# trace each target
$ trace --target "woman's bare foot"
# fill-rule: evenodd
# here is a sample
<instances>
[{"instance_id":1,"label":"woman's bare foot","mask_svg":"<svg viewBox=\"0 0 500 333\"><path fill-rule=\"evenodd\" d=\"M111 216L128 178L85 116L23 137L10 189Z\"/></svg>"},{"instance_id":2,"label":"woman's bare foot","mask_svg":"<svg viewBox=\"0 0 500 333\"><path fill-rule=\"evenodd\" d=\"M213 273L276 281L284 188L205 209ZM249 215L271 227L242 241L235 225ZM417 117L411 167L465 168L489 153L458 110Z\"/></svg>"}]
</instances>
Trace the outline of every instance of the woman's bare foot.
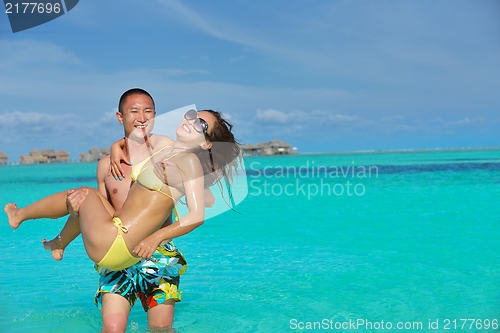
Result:
<instances>
[{"instance_id":1,"label":"woman's bare foot","mask_svg":"<svg viewBox=\"0 0 500 333\"><path fill-rule=\"evenodd\" d=\"M44 249L49 250L51 251L53 259L54 259L58 261L63 259L63 256L64 250L62 247L62 243L58 236L54 239L50 241L48 241L44 238L42 241L44 248Z\"/></svg>"},{"instance_id":2,"label":"woman's bare foot","mask_svg":"<svg viewBox=\"0 0 500 333\"><path fill-rule=\"evenodd\" d=\"M10 225L13 229L17 229L22 222L17 216L17 211L18 213L19 209L15 203L7 203L4 208L4 210L8 217L8 221Z\"/></svg>"}]
</instances>

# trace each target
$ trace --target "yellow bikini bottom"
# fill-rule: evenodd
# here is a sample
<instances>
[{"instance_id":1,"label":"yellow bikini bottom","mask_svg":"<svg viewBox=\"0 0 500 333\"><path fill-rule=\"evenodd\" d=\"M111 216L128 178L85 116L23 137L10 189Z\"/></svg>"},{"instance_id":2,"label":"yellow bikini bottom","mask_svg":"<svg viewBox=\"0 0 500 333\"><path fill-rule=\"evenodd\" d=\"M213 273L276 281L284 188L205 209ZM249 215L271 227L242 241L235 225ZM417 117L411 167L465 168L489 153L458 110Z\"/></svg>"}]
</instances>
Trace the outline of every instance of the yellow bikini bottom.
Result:
<instances>
[{"instance_id":1,"label":"yellow bikini bottom","mask_svg":"<svg viewBox=\"0 0 500 333\"><path fill-rule=\"evenodd\" d=\"M117 271L124 269L133 265L137 263L141 258L135 257L129 252L122 234L128 232L128 228L122 225L121 220L117 217L113 217L113 221L118 230L118 235L106 254L103 258L97 265L101 266L110 270Z\"/></svg>"}]
</instances>

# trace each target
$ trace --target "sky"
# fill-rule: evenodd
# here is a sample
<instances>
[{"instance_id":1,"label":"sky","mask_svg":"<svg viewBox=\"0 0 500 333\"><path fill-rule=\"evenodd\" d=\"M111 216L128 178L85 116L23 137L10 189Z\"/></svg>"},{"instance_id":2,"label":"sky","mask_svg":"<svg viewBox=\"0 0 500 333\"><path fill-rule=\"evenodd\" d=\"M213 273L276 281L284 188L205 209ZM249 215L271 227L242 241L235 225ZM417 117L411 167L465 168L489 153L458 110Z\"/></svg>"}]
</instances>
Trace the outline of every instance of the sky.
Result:
<instances>
[{"instance_id":1,"label":"sky","mask_svg":"<svg viewBox=\"0 0 500 333\"><path fill-rule=\"evenodd\" d=\"M115 116L120 95L129 88L140 87L150 92L155 99L158 115L193 103L200 109L213 109L222 112L234 125L233 131L242 144L278 139L288 142L302 153L366 150L476 147L500 146L500 1L451 0L433 1L282 0L268 1L242 0L211 1L141 0L100 1L82 0L70 11L55 20L21 32L12 33L6 12L0 13L0 151L8 154L10 162L33 149L63 149L70 153L70 159L77 159L92 146L107 147L124 134Z\"/></svg>"}]
</instances>

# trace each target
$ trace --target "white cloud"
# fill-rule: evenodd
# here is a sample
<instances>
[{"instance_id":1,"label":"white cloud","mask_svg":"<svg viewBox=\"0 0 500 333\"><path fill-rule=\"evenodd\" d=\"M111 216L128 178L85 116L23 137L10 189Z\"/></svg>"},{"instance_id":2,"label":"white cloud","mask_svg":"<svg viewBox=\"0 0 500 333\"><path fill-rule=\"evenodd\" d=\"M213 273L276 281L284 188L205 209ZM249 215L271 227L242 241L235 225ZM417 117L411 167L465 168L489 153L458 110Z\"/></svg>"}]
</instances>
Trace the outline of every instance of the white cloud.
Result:
<instances>
[{"instance_id":1,"label":"white cloud","mask_svg":"<svg viewBox=\"0 0 500 333\"><path fill-rule=\"evenodd\" d=\"M264 136L270 132L280 135L296 137L309 136L327 137L332 135L336 137L367 138L375 136L388 138L403 134L407 135L426 134L424 135L454 134L453 129L470 130L489 124L484 117L466 117L458 120L452 121L436 118L411 120L401 116L384 117L372 119L356 115L349 115L323 110L313 110L309 112L297 111L287 113L279 110L273 109L262 110L258 109L254 119L255 125L244 132L248 135L259 135ZM279 126L285 124L288 126Z\"/></svg>"},{"instance_id":2,"label":"white cloud","mask_svg":"<svg viewBox=\"0 0 500 333\"><path fill-rule=\"evenodd\" d=\"M4 50L1 55L0 68L6 70L16 70L37 67L42 68L49 67L53 65L67 65L79 67L85 63L73 53L62 47L50 42L40 41L31 39L15 40L0 39L0 50Z\"/></svg>"},{"instance_id":3,"label":"white cloud","mask_svg":"<svg viewBox=\"0 0 500 333\"><path fill-rule=\"evenodd\" d=\"M5 144L11 144L16 141L20 143L37 146L39 144L48 145L51 141L54 145L65 146L64 149L70 149L69 145L76 143L82 144L86 141L90 141L99 142L98 138L105 139L109 139L107 134L116 133L119 126L113 112L106 112L100 117L90 121L81 115L73 114L69 113L60 115L49 114L38 112L25 112L16 111L0 113L0 132L4 134L0 138L0 143Z\"/></svg>"},{"instance_id":4,"label":"white cloud","mask_svg":"<svg viewBox=\"0 0 500 333\"><path fill-rule=\"evenodd\" d=\"M273 109L262 110L258 109L256 113L255 121L260 122L266 122L271 124L276 123L280 124L289 123L299 123L303 121L307 120L308 114L304 112L299 111L295 111L288 113Z\"/></svg>"},{"instance_id":5,"label":"white cloud","mask_svg":"<svg viewBox=\"0 0 500 333\"><path fill-rule=\"evenodd\" d=\"M209 19L206 19L207 15L201 15L194 10L184 5L179 0L159 0L168 10L177 12L189 25L197 28L204 33L221 40L228 41L254 49L264 53L274 55L281 59L285 59L297 62L308 63L310 65L318 66L320 63L322 68L328 67L328 64L332 64L332 58L322 53L310 51L308 48L295 48L284 45L273 40L268 40L262 36L256 36L252 34L253 28L248 31L240 25L236 25L228 20L223 21L214 19L217 23L211 23Z\"/></svg>"},{"instance_id":6,"label":"white cloud","mask_svg":"<svg viewBox=\"0 0 500 333\"><path fill-rule=\"evenodd\" d=\"M397 116L383 117L382 116L381 121L386 122L388 122L398 120L403 120L404 118L403 116L395 115Z\"/></svg>"},{"instance_id":7,"label":"white cloud","mask_svg":"<svg viewBox=\"0 0 500 333\"><path fill-rule=\"evenodd\" d=\"M229 61L233 63L233 62L237 62L242 60L246 58L246 57L244 54L243 56L235 57L230 59Z\"/></svg>"},{"instance_id":8,"label":"white cloud","mask_svg":"<svg viewBox=\"0 0 500 333\"><path fill-rule=\"evenodd\" d=\"M209 73L210 72L206 70L194 69L182 69L178 68L180 69L160 69L159 68L158 73L163 74L167 76L180 76L190 74L202 74L204 75Z\"/></svg>"},{"instance_id":9,"label":"white cloud","mask_svg":"<svg viewBox=\"0 0 500 333\"><path fill-rule=\"evenodd\" d=\"M333 122L334 123L344 123L357 122L363 120L358 116L357 115L351 116L339 114L331 114L333 115L329 115L327 119Z\"/></svg>"},{"instance_id":10,"label":"white cloud","mask_svg":"<svg viewBox=\"0 0 500 333\"><path fill-rule=\"evenodd\" d=\"M198 52L183 53L188 40L171 38L166 34L147 34L140 21L128 26L142 36L144 51L126 45L121 48L107 48L105 37L95 43L97 51L85 53L80 46L46 34L39 39L0 39L0 94L4 110L12 120L0 115L4 125L11 121L24 125L11 127L20 131L30 129L25 135L27 139L50 129L52 135L69 132L80 140L97 140L108 127L120 129L111 113L107 119L101 118L104 111L116 106L120 94L131 87L140 86L153 93L159 112L191 103L229 113L237 131L253 136L273 134L330 136L332 132L367 137L374 134L392 135L396 133L435 133L457 128L463 129L478 128L492 123L498 108L498 99L495 94L499 82L498 42L491 29L487 29L476 19L463 26L455 8L464 8L463 4L450 9L454 12L448 15L443 9L450 5L420 4L407 2L374 4L346 1L305 3L291 2L290 6L237 2L223 7L204 3L159 0L140 7L141 13L155 7L161 9L153 14L155 28L164 27L167 32L173 23L181 36L185 29ZM128 13L136 1L124 1L119 10ZM172 52L155 64L151 53ZM128 19L109 21L109 26L126 25ZM257 8L251 13L234 11L240 7ZM77 36L87 36L90 30L69 32ZM110 35L105 23L93 22L101 29ZM186 69L176 61L188 57ZM155 20L165 13L173 18L168 20ZM487 5L468 5L473 16L476 8ZM62 20L70 21L71 15L66 15ZM91 10L84 17L92 19ZM450 22L441 30L443 21ZM202 33L193 34L192 28ZM207 60L196 63L202 57Z\"/></svg>"},{"instance_id":11,"label":"white cloud","mask_svg":"<svg viewBox=\"0 0 500 333\"><path fill-rule=\"evenodd\" d=\"M211 25L210 23L205 20L203 16L192 10L180 2L176 0L159 0L160 4L161 3L171 11L172 9L178 13L184 18L192 25L197 27L204 32L217 38L228 39L224 33Z\"/></svg>"},{"instance_id":12,"label":"white cloud","mask_svg":"<svg viewBox=\"0 0 500 333\"><path fill-rule=\"evenodd\" d=\"M75 121L75 117L72 115L62 115L60 116L35 112L25 112L15 111L10 113L8 112L0 113L0 130L4 131L13 129L22 131L23 128L29 129L32 125L40 126L38 125L50 126L54 128L58 128L62 124Z\"/></svg>"},{"instance_id":13,"label":"white cloud","mask_svg":"<svg viewBox=\"0 0 500 333\"><path fill-rule=\"evenodd\" d=\"M457 127L474 126L479 125L485 123L486 119L482 117L474 117L472 118L466 117L463 118L458 120L447 122L446 121L443 125L446 127Z\"/></svg>"},{"instance_id":14,"label":"white cloud","mask_svg":"<svg viewBox=\"0 0 500 333\"><path fill-rule=\"evenodd\" d=\"M425 92L433 86L454 96L469 96L461 93L471 90L471 83L479 88L476 92L489 100L499 83L498 57L492 56L500 51L500 46L492 31L498 31L498 21L493 14L498 8L489 1L479 5L466 3L455 6L450 2L438 3L401 2L397 4L390 2L376 3L352 1L318 2L311 5L293 1L289 7L254 4L249 15L250 5L241 3L228 5L222 10L216 6L186 5L177 0L158 0L168 9L167 14L186 27L194 27L208 36L243 46L276 60L275 65L286 67L281 60L298 66L296 70L307 75L317 76L330 75L329 83L340 82L347 78L367 83L372 82L409 89L411 94L418 94L420 89ZM243 15L223 15L236 10L243 11ZM463 19L468 21L469 25L463 26ZM246 15L252 16L252 20L248 20Z\"/></svg>"},{"instance_id":15,"label":"white cloud","mask_svg":"<svg viewBox=\"0 0 500 333\"><path fill-rule=\"evenodd\" d=\"M269 110L257 110L256 120L262 122L284 123L288 123L289 116L283 112L277 110L271 109L267 109Z\"/></svg>"}]
</instances>

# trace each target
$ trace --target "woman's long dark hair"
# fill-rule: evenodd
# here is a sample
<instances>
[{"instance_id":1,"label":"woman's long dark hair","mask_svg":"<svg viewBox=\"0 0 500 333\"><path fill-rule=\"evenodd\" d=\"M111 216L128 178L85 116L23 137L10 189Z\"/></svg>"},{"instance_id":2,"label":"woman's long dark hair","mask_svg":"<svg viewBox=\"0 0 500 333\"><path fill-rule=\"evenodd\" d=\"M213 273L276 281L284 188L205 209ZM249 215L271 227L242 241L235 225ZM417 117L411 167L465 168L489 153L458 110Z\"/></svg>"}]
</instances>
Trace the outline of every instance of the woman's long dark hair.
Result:
<instances>
[{"instance_id":1,"label":"woman's long dark hair","mask_svg":"<svg viewBox=\"0 0 500 333\"><path fill-rule=\"evenodd\" d=\"M212 110L200 110L211 113L216 119L214 126L209 132L204 134L206 138L211 144L211 149L203 149L199 148L193 151L199 159L203 169L205 186L209 187L213 185L217 185L221 193L224 200L233 211L235 206L232 189L233 177L238 171L241 162L241 150L239 142L235 138L231 130L233 126L230 122L223 118L222 113ZM224 182L227 190L228 198L224 195Z\"/></svg>"},{"instance_id":2,"label":"woman's long dark hair","mask_svg":"<svg viewBox=\"0 0 500 333\"><path fill-rule=\"evenodd\" d=\"M211 143L212 147L206 150L202 149L196 149L193 153L197 155L201 162L205 177L205 186L211 186L219 182L223 177L228 185L232 185L233 173L237 172L241 150L240 145L231 131L233 126L230 122L223 118L222 113L212 110L202 110L200 111L211 113L216 119L214 126L205 136Z\"/></svg>"}]
</instances>

